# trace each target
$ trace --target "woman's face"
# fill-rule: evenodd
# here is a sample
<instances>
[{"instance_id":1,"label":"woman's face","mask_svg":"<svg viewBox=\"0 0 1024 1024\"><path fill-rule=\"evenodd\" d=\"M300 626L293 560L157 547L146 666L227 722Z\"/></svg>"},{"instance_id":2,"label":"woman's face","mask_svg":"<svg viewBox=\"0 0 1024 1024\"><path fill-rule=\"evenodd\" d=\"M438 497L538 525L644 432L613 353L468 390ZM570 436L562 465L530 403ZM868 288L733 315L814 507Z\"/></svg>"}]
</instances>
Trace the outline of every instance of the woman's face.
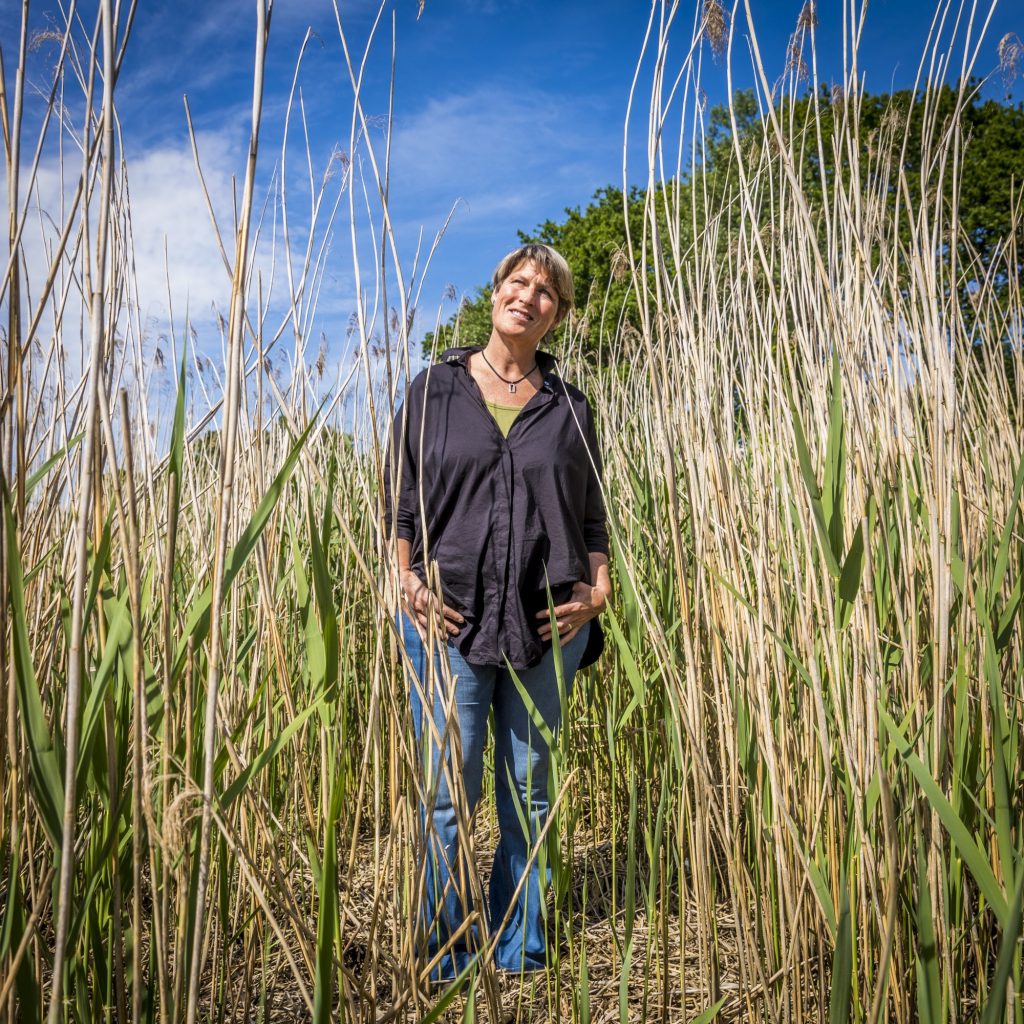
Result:
<instances>
[{"instance_id":1,"label":"woman's face","mask_svg":"<svg viewBox=\"0 0 1024 1024\"><path fill-rule=\"evenodd\" d=\"M504 338L538 345L543 337L557 324L559 301L557 293L546 273L530 260L518 265L506 278L492 296L492 323L496 331Z\"/></svg>"}]
</instances>

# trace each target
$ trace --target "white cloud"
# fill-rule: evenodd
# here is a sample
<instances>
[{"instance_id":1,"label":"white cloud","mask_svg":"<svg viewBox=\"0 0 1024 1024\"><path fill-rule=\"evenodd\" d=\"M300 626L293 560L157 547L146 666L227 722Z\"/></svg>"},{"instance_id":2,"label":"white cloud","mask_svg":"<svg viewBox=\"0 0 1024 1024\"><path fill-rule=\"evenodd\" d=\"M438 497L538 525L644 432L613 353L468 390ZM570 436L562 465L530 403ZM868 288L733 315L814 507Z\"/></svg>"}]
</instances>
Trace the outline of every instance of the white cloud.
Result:
<instances>
[{"instance_id":1,"label":"white cloud","mask_svg":"<svg viewBox=\"0 0 1024 1024\"><path fill-rule=\"evenodd\" d=\"M228 316L232 280L215 234L189 144L179 145L159 144L126 158L127 198L130 211L132 278L129 301L139 303L139 316L145 336L143 352L150 352L159 334L167 333L171 311L179 340L187 312L203 354L219 360L221 339L216 315ZM345 349L345 325L354 306L347 223L336 224L325 256L320 255L325 224L318 225L312 259L324 281L316 297L311 283L299 300L300 327L306 336L306 358L316 360L322 330L331 341L329 359ZM268 330L278 328L290 306L274 163L280 152L272 146L263 150L254 205L251 242L259 229L249 297L249 317L256 318L258 300L269 310ZM77 183L78 164L68 160L63 170L52 156L40 167L23 241L28 293L36 302L49 265L49 257ZM244 132L224 130L204 132L197 138L203 176L230 261L234 260L234 205L241 200L245 155ZM294 273L300 276L309 230L308 180L299 166L290 176L290 236ZM82 255L79 251L74 278L68 276L67 258L57 281L56 295L70 279L70 300L64 311L64 338L76 337L84 303L80 290ZM279 347L294 350L294 332L289 323ZM341 169L334 166L327 192L342 185ZM44 317L40 327L44 337L53 335L52 317ZM117 329L122 337L129 328L126 320ZM71 373L81 369L76 353ZM91 245L95 245L95 225L93 221Z\"/></svg>"},{"instance_id":2,"label":"white cloud","mask_svg":"<svg viewBox=\"0 0 1024 1024\"><path fill-rule=\"evenodd\" d=\"M560 167L585 160L592 142L564 100L521 86L506 89L491 85L471 93L432 98L415 116L398 121L392 144L395 166L396 194L435 202L445 209L458 197L465 200L474 219L512 214L532 209L562 178Z\"/></svg>"},{"instance_id":3,"label":"white cloud","mask_svg":"<svg viewBox=\"0 0 1024 1024\"><path fill-rule=\"evenodd\" d=\"M128 169L134 243L134 254L140 301L144 315L163 318L167 311L168 280L176 318L184 315L186 304L193 313L204 317L213 305L226 312L231 283L218 247L190 149L184 147L159 146L133 159ZM229 231L224 241L233 259L230 215L232 198L231 176L239 153L223 136L208 133L198 140L203 174L214 208L221 220L221 230Z\"/></svg>"}]
</instances>

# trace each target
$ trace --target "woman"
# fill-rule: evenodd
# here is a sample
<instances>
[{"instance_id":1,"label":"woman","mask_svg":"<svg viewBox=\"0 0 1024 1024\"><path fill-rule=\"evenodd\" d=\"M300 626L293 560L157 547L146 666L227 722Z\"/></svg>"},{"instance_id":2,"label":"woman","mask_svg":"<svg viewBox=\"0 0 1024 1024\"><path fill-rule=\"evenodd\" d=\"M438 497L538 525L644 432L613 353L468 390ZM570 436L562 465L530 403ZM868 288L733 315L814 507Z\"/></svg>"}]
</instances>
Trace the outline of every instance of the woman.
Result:
<instances>
[{"instance_id":1,"label":"woman","mask_svg":"<svg viewBox=\"0 0 1024 1024\"><path fill-rule=\"evenodd\" d=\"M549 246L526 245L504 257L494 272L491 335L485 347L451 349L412 382L407 400L395 420L391 463L396 501L388 488L389 526L393 519L402 594L402 633L414 673L411 700L416 736L428 749L426 897L420 909L432 981L448 981L464 970L483 943L465 921L471 906L457 822L470 823L482 789L483 751L489 710L494 711L496 809L501 832L490 880L488 921L499 969L517 973L545 968L544 887L533 848L547 818L549 751L513 678L512 669L553 736L561 715L546 584L550 585L565 682L599 655L603 641L597 619L610 593L607 532L599 476L600 465L590 410L583 394L554 375L555 360L538 346L566 315L573 302L572 274L563 258ZM456 744L445 724L453 686L458 729ZM437 565L442 601L427 587L428 566ZM423 720L428 707L435 727Z\"/></svg>"}]
</instances>

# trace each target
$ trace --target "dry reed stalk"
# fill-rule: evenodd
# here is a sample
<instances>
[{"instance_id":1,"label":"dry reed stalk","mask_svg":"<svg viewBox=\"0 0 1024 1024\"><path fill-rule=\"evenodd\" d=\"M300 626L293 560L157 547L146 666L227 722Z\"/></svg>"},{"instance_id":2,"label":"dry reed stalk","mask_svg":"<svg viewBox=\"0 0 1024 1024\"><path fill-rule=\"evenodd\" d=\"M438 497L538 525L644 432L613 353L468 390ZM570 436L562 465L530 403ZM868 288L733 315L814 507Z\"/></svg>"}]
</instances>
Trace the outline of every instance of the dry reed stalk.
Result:
<instances>
[{"instance_id":1,"label":"dry reed stalk","mask_svg":"<svg viewBox=\"0 0 1024 1024\"><path fill-rule=\"evenodd\" d=\"M191 939L191 959L186 1000L186 1023L195 1024L198 1009L200 972L204 956L204 931L214 793L214 761L216 754L219 685L222 669L222 617L225 607L230 608L230 593L224 594L225 563L234 510L232 506L239 410L242 399L242 343L250 253L249 236L254 193L267 41L270 27L270 6L263 0L258 0L256 7L256 30L251 129L242 198L238 218L232 267L231 312L228 327L228 357L219 472L220 485L216 496L214 558L211 579L211 623L206 690L202 821L199 848L199 861L195 903L197 908Z\"/></svg>"},{"instance_id":2,"label":"dry reed stalk","mask_svg":"<svg viewBox=\"0 0 1024 1024\"><path fill-rule=\"evenodd\" d=\"M64 800L54 946L55 950L48 1010L48 1024L56 1024L63 1016L62 995L67 936L71 912L71 894L75 861L76 794L81 680L84 659L83 642L88 527L93 504L92 476L97 460L94 450L98 429L99 392L106 349L104 298L106 284L114 163L113 141L114 39L113 9L110 0L100 0L103 64L103 92L100 123L102 134L100 180L98 200L96 261L90 272L90 358L81 470L82 478L77 509L75 573L72 594L71 635L68 656L65 733ZM87 163L82 174L83 182L90 175Z\"/></svg>"}]
</instances>

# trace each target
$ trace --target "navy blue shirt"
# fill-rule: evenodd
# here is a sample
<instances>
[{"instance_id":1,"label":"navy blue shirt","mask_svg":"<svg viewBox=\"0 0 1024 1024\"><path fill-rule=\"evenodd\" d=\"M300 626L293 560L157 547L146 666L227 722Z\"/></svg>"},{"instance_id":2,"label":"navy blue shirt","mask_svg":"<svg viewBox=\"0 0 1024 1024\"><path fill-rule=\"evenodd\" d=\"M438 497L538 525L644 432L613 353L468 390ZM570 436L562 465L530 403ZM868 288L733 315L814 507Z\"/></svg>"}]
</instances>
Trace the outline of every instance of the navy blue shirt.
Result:
<instances>
[{"instance_id":1,"label":"navy blue shirt","mask_svg":"<svg viewBox=\"0 0 1024 1024\"><path fill-rule=\"evenodd\" d=\"M407 400L395 418L385 490L388 528L412 544L411 568L426 582L426 561L437 562L445 603L464 615L465 623L452 641L470 663L529 667L537 663L551 644L539 638L537 612L546 608L545 570L556 605L570 600L575 582L590 581L589 553L608 554L608 537L600 481L601 466L590 408L584 395L554 374L555 358L538 350L537 363L545 378L540 389L522 409L504 438L468 369L468 358L478 347L446 350L439 362L420 373L411 383ZM600 653L603 638L595 618L583 664L590 664Z\"/></svg>"}]
</instances>

